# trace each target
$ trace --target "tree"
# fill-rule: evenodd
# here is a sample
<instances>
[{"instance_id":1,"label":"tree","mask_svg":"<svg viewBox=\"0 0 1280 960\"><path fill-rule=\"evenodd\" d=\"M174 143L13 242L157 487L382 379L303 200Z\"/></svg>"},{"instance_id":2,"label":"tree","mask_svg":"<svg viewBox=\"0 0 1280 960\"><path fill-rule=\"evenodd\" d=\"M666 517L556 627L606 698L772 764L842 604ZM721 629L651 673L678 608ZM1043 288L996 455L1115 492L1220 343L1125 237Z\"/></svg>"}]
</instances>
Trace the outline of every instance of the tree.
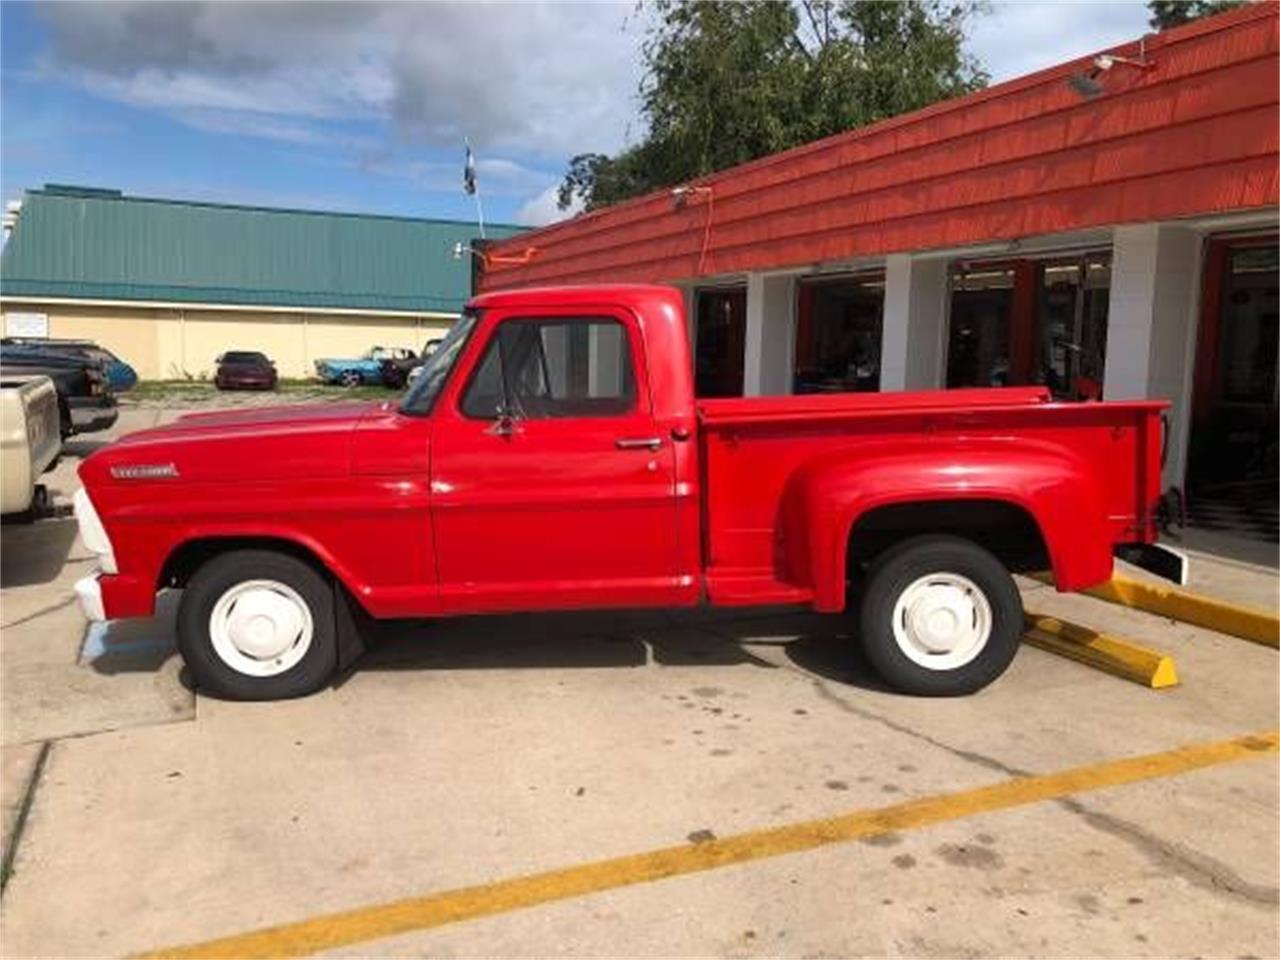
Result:
<instances>
[{"instance_id":1,"label":"tree","mask_svg":"<svg viewBox=\"0 0 1280 960\"><path fill-rule=\"evenodd\" d=\"M1151 13L1150 26L1159 30L1163 30L1181 25L1206 16L1210 16L1242 5L1245 0L1148 0L1147 7Z\"/></svg>"},{"instance_id":2,"label":"tree","mask_svg":"<svg viewBox=\"0 0 1280 960\"><path fill-rule=\"evenodd\" d=\"M644 141L613 156L594 153L574 156L558 192L563 210L578 198L590 209L671 185L980 88L988 77L962 47L967 24L985 5L969 0L797 0L787 3L770 0L658 0L642 52L647 72L640 88L641 111L648 125Z\"/></svg>"}]
</instances>

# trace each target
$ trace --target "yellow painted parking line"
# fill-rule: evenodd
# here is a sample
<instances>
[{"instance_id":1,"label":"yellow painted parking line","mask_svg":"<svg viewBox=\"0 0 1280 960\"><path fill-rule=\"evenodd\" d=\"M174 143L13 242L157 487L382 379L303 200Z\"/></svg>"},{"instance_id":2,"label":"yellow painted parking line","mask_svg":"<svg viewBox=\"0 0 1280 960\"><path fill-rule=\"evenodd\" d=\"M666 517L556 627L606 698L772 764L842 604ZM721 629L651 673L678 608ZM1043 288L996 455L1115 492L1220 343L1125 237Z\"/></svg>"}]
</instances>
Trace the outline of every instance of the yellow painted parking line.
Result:
<instances>
[{"instance_id":1,"label":"yellow painted parking line","mask_svg":"<svg viewBox=\"0 0 1280 960\"><path fill-rule=\"evenodd\" d=\"M479 885L348 910L214 940L149 952L142 957L267 958L300 956L610 890L734 865L1030 804L1078 793L1160 778L1276 752L1280 742L1280 730L1270 730L1221 741L1189 745L1158 753L1096 763L1050 774L1021 777L970 790L920 799L887 807L753 831L699 843L663 848Z\"/></svg>"},{"instance_id":2,"label":"yellow painted parking line","mask_svg":"<svg viewBox=\"0 0 1280 960\"><path fill-rule=\"evenodd\" d=\"M1175 587L1141 581L1115 574L1109 582L1082 591L1090 596L1153 613L1230 635L1272 648L1280 649L1280 616L1258 608L1232 603ZM1038 573L1035 578L1052 585L1052 576Z\"/></svg>"},{"instance_id":3,"label":"yellow painted parking line","mask_svg":"<svg viewBox=\"0 0 1280 960\"><path fill-rule=\"evenodd\" d=\"M1174 661L1170 656L1122 637L1098 632L1086 627L1028 611L1026 615L1027 629L1022 639L1035 646L1154 689L1176 686L1179 682Z\"/></svg>"}]
</instances>

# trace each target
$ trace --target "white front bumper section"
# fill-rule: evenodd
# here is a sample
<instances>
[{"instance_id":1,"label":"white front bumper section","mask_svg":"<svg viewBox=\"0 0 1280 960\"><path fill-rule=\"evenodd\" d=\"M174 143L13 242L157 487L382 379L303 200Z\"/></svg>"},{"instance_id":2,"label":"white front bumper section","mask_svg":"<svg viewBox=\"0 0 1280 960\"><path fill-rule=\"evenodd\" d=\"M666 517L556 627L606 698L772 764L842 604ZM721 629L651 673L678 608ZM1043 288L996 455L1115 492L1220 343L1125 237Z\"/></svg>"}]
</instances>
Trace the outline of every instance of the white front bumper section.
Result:
<instances>
[{"instance_id":1,"label":"white front bumper section","mask_svg":"<svg viewBox=\"0 0 1280 960\"><path fill-rule=\"evenodd\" d=\"M85 617L92 622L106 622L101 588L98 579L99 574L96 572L77 581L74 588L81 609Z\"/></svg>"}]
</instances>

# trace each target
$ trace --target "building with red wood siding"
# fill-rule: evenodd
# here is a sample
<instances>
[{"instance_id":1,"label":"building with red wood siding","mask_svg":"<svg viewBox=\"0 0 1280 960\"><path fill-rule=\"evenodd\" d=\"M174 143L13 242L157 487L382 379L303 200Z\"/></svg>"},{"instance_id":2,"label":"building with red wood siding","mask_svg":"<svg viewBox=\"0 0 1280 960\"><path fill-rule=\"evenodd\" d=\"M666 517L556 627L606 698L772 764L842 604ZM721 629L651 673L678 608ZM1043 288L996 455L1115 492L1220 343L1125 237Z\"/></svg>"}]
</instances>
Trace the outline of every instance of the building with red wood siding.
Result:
<instances>
[{"instance_id":1,"label":"building with red wood siding","mask_svg":"<svg viewBox=\"0 0 1280 960\"><path fill-rule=\"evenodd\" d=\"M699 393L708 396L1040 383L1068 399L1164 397L1172 402L1166 482L1188 484L1203 523L1275 540L1277 492L1277 166L1280 132L1280 4L1263 1L876 124L720 172L675 191L657 192L495 244L478 281L482 290L545 284L633 281L672 283L687 291Z\"/></svg>"}]
</instances>

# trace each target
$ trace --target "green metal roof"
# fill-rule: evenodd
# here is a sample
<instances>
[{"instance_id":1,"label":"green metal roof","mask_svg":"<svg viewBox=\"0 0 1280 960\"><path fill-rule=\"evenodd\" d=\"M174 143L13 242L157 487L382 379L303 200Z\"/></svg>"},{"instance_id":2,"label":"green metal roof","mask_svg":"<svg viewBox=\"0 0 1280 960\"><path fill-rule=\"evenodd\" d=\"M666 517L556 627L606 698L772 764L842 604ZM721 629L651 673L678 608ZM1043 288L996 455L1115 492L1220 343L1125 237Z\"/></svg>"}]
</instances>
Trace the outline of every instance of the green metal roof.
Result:
<instances>
[{"instance_id":1,"label":"green metal roof","mask_svg":"<svg viewBox=\"0 0 1280 960\"><path fill-rule=\"evenodd\" d=\"M468 222L215 204L127 196L118 191L50 184L43 189L27 191L16 225L0 256L0 296L180 302L423 312L456 312L471 294L472 258L454 259L453 247L479 237L476 225ZM509 225L485 225L489 239L510 237L525 228Z\"/></svg>"}]
</instances>

